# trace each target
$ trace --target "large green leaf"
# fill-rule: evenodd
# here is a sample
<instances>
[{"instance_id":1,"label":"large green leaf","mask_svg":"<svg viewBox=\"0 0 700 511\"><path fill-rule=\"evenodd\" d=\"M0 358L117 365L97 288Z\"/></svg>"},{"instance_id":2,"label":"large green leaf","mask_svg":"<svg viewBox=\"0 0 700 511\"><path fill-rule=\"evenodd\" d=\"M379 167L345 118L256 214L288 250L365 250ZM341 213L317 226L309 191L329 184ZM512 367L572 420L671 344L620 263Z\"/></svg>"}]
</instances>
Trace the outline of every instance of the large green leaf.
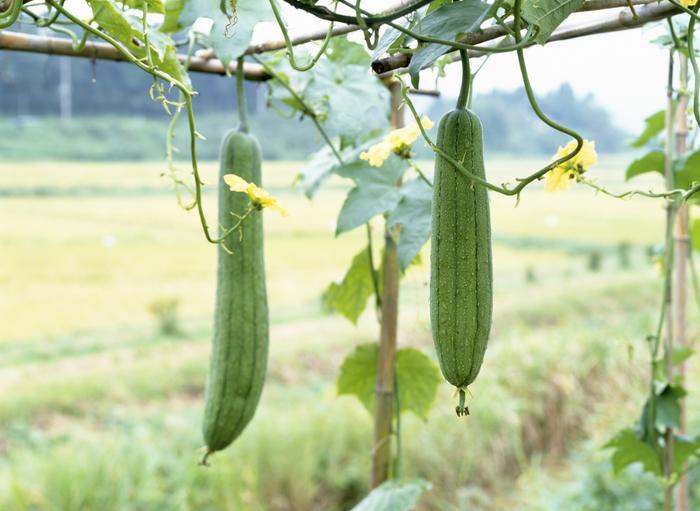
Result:
<instances>
[{"instance_id":1,"label":"large green leaf","mask_svg":"<svg viewBox=\"0 0 700 511\"><path fill-rule=\"evenodd\" d=\"M352 511L409 511L414 507L422 493L431 488L431 484L423 480L415 480L405 483L392 480L383 483L379 486L371 491L362 501L352 508Z\"/></svg>"},{"instance_id":2,"label":"large green leaf","mask_svg":"<svg viewBox=\"0 0 700 511\"><path fill-rule=\"evenodd\" d=\"M651 472L656 475L661 475L661 468L659 459L654 449L645 442L640 439L632 428L626 428L621 431L604 446L607 448L613 449L612 460L614 472L618 473L628 466L634 463L641 463L645 471Z\"/></svg>"},{"instance_id":3,"label":"large green leaf","mask_svg":"<svg viewBox=\"0 0 700 511\"><path fill-rule=\"evenodd\" d=\"M675 186L678 188L689 189L696 183L700 181L700 150L698 150L678 161L674 168Z\"/></svg>"},{"instance_id":4,"label":"large green leaf","mask_svg":"<svg viewBox=\"0 0 700 511\"><path fill-rule=\"evenodd\" d=\"M352 189L347 196L342 207L337 220L336 231L337 235L363 225L375 216L391 211L396 207L402 197L397 184L399 179L407 169L406 161L392 154L380 168L370 166L367 162L360 160L335 170L339 175L353 179L357 186Z\"/></svg>"},{"instance_id":5,"label":"large green leaf","mask_svg":"<svg viewBox=\"0 0 700 511\"><path fill-rule=\"evenodd\" d=\"M235 13L231 18L221 11L221 0L186 0L186 3L179 16L178 25L180 29L191 26L198 18L209 18L213 23L209 35L209 42L217 56L225 66L232 60L243 54L250 43L255 26L261 22L274 20L269 2L260 0L237 0Z\"/></svg>"},{"instance_id":6,"label":"large green leaf","mask_svg":"<svg viewBox=\"0 0 700 511\"><path fill-rule=\"evenodd\" d=\"M539 29L535 39L539 44L545 44L552 33L569 15L577 10L583 4L583 0L524 0L522 7L522 17L531 25L537 26Z\"/></svg>"},{"instance_id":7,"label":"large green leaf","mask_svg":"<svg viewBox=\"0 0 700 511\"><path fill-rule=\"evenodd\" d=\"M431 225L432 188L422 179L417 178L404 184L401 189L401 199L398 205L388 217L388 226L400 225L401 227L398 245L398 256L401 269L404 270L408 267L418 254L430 235Z\"/></svg>"},{"instance_id":8,"label":"large green leaf","mask_svg":"<svg viewBox=\"0 0 700 511\"><path fill-rule=\"evenodd\" d=\"M665 385L661 391L657 393L656 406L656 422L660 427L678 428L680 425L680 420L681 410L680 399L686 395L686 391L681 387L677 385Z\"/></svg>"},{"instance_id":9,"label":"large green leaf","mask_svg":"<svg viewBox=\"0 0 700 511\"><path fill-rule=\"evenodd\" d=\"M478 31L490 6L480 0L463 0L463 1L447 4L442 6L424 17L414 30L423 35L441 39L454 40L459 35ZM421 69L431 64L449 49L445 45L430 43L420 45L417 51L413 54L408 68L414 88L420 84L418 75Z\"/></svg>"},{"instance_id":10,"label":"large green leaf","mask_svg":"<svg viewBox=\"0 0 700 511\"><path fill-rule=\"evenodd\" d=\"M112 0L90 0L95 22L104 30L121 42L137 58L144 59L147 55L146 39L141 28L142 20L133 16L126 16L116 5ZM185 85L189 86L189 79L183 67L178 60L174 43L167 35L157 31L152 31L149 35L149 48L154 63L157 67Z\"/></svg>"},{"instance_id":11,"label":"large green leaf","mask_svg":"<svg viewBox=\"0 0 700 511\"><path fill-rule=\"evenodd\" d=\"M180 15L187 1L188 0L167 0L164 7L165 15L159 30L165 33L175 33L182 29L179 22Z\"/></svg>"},{"instance_id":12,"label":"large green leaf","mask_svg":"<svg viewBox=\"0 0 700 511\"><path fill-rule=\"evenodd\" d=\"M396 358L396 366L399 394L399 401L401 412L410 411L422 418L427 418L436 396L438 387L442 381L439 369L433 361L422 352L413 348L404 348L397 351ZM378 344L374 343L359 345L342 363L337 384L338 395L355 395L369 412L373 414L378 351Z\"/></svg>"},{"instance_id":13,"label":"large green leaf","mask_svg":"<svg viewBox=\"0 0 700 511\"><path fill-rule=\"evenodd\" d=\"M388 129L389 121L389 92L380 80L370 74L368 66L349 63L359 59L356 48L349 46L336 46L332 59L322 58L310 72L297 72L290 67L287 59L279 56L268 58L268 62L296 92L332 137L340 137L342 145L359 144ZM303 114L307 113L301 103L281 84L272 79L269 83L270 97L279 101ZM351 52L344 56L335 52Z\"/></svg>"},{"instance_id":14,"label":"large green leaf","mask_svg":"<svg viewBox=\"0 0 700 511\"><path fill-rule=\"evenodd\" d=\"M657 172L664 175L665 156L664 152L659 150L654 150L635 160L629 165L625 172L625 179L628 180L636 176L651 172Z\"/></svg>"},{"instance_id":15,"label":"large green leaf","mask_svg":"<svg viewBox=\"0 0 700 511\"><path fill-rule=\"evenodd\" d=\"M665 128L665 110L661 110L656 112L645 119L645 128L637 139L629 144L633 147L642 147L648 143L653 138L659 134Z\"/></svg>"},{"instance_id":16,"label":"large green leaf","mask_svg":"<svg viewBox=\"0 0 700 511\"><path fill-rule=\"evenodd\" d=\"M331 283L324 293L322 300L325 311L335 311L342 315L355 324L366 306L368 298L374 293L374 286L370 263L369 249L365 248L354 256L350 267L341 281Z\"/></svg>"}]
</instances>

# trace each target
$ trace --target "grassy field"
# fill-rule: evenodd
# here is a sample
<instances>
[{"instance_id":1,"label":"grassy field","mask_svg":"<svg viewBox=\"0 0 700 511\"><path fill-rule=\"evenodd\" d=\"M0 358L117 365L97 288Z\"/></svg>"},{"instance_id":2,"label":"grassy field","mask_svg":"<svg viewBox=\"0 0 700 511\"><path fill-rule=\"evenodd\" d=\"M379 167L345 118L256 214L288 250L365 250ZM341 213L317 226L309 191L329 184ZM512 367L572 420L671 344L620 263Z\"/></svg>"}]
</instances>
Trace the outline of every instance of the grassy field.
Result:
<instances>
[{"instance_id":1,"label":"grassy field","mask_svg":"<svg viewBox=\"0 0 700 511\"><path fill-rule=\"evenodd\" d=\"M288 218L266 213L266 256L272 327L270 373L259 413L241 439L208 469L197 467L201 443L199 428L214 292L215 248L205 242L195 214L179 209L159 164L80 164L1 163L0 168L0 388L0 510L271 510L348 509L366 492L372 422L358 403L335 395L334 382L341 360L356 344L377 339L377 324L369 310L355 327L339 317L323 315L319 298L327 285L342 276L353 255L363 247L363 231L334 238L334 223L348 184L333 180L311 203L291 184L301 164L270 164L264 170L266 186L291 211ZM616 429L634 420L644 388L645 337L654 323L658 297L658 269L648 260L647 249L662 239L663 209L658 202L642 199L620 202L581 188L562 194L544 194L540 183L527 190L517 207L513 198L492 197L495 280L494 332L482 374L473 386L472 417L456 422L450 388L444 384L429 422L407 415L404 425L404 466L408 476L420 476L434 483L421 502L422 510L655 509L655 484L634 472L614 479L601 447ZM411 268L402 281L400 344L415 346L433 356L428 323L428 253L420 266ZM488 165L491 181L500 182L535 168L536 161L495 160ZM602 158L592 175L613 189L622 189L623 157ZM180 334L162 335L152 306L176 300ZM620 244L629 244L630 266L621 267ZM215 164L206 164L205 181L215 182ZM206 193L207 209L213 215L215 194ZM599 270L591 270L592 253L602 258Z\"/></svg>"}]
</instances>

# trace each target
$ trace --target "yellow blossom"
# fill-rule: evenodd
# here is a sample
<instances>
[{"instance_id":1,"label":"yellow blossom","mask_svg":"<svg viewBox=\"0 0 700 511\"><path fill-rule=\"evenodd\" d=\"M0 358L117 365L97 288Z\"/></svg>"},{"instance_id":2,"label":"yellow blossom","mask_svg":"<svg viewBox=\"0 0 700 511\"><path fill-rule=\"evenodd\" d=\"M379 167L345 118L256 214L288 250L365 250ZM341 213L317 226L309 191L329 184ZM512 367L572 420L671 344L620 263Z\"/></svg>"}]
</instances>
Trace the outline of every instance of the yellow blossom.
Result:
<instances>
[{"instance_id":1,"label":"yellow blossom","mask_svg":"<svg viewBox=\"0 0 700 511\"><path fill-rule=\"evenodd\" d=\"M368 161L371 166L380 167L389 156L391 153L391 146L385 141L383 141L371 147L365 152L361 153L360 159Z\"/></svg>"},{"instance_id":2,"label":"yellow blossom","mask_svg":"<svg viewBox=\"0 0 700 511\"><path fill-rule=\"evenodd\" d=\"M697 4L697 0L681 0L680 2L683 6L688 7L694 6Z\"/></svg>"},{"instance_id":3,"label":"yellow blossom","mask_svg":"<svg viewBox=\"0 0 700 511\"><path fill-rule=\"evenodd\" d=\"M546 175L545 184L545 191L551 192L558 191L565 191L590 167L596 164L597 160L597 154L595 150L595 142L584 140L582 148L576 156L549 171ZM560 147L552 160L555 161L565 156L575 149L577 142L574 140L568 143L565 147Z\"/></svg>"},{"instance_id":4,"label":"yellow blossom","mask_svg":"<svg viewBox=\"0 0 700 511\"><path fill-rule=\"evenodd\" d=\"M360 158L361 159L369 162L371 166L380 167L392 152L399 155L408 155L410 147L417 139L420 134L420 129L417 123L414 122L408 126L394 130L387 134L382 141L369 148L368 151L361 153ZM421 124L425 130L430 129L434 126L432 121L425 115L421 120Z\"/></svg>"},{"instance_id":5,"label":"yellow blossom","mask_svg":"<svg viewBox=\"0 0 700 511\"><path fill-rule=\"evenodd\" d=\"M230 188L232 192L246 193L250 199L253 205L259 208L269 208L278 212L283 216L287 216L288 212L281 206L276 198L263 189L259 187L254 183L250 183L239 176L232 174L228 174L223 177L224 181Z\"/></svg>"}]
</instances>

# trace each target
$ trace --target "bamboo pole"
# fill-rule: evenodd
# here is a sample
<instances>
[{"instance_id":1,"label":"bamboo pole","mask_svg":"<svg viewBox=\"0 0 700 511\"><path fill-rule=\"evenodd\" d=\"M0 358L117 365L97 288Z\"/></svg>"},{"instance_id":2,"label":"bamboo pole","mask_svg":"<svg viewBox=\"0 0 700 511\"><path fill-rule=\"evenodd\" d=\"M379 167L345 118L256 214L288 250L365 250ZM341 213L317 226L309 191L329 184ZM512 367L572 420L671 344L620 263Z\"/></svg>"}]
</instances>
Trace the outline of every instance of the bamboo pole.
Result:
<instances>
[{"instance_id":1,"label":"bamboo pole","mask_svg":"<svg viewBox=\"0 0 700 511\"><path fill-rule=\"evenodd\" d=\"M682 12L670 3L666 2L658 4L645 4L636 9L637 17L635 18L629 10L625 9L607 16L606 18L593 22L572 27L560 27L550 37L548 42L560 41L598 34L637 28L647 23L666 18ZM376 60L372 63L372 68L376 73L381 74L392 72L403 72L410 63L411 55L403 53ZM459 41L468 44L479 44L506 36L506 30L499 26L487 28L479 32L464 35ZM485 52L475 51L470 51L468 56L473 57L485 56ZM446 49L445 53L451 53L456 50Z\"/></svg>"},{"instance_id":2,"label":"bamboo pole","mask_svg":"<svg viewBox=\"0 0 700 511\"><path fill-rule=\"evenodd\" d=\"M59 37L47 37L8 31L0 31L0 49L15 51L85 58L98 60L125 61L121 53L111 44L88 41L80 51L74 52L71 39ZM226 69L220 61L215 59L209 60L193 57L188 68L190 71L226 75ZM263 81L270 78L259 64L245 63L244 70L246 79L254 81ZM236 63L232 62L228 67L228 72L232 74L236 73ZM184 55L178 55L179 61L184 64L188 58Z\"/></svg>"},{"instance_id":3,"label":"bamboo pole","mask_svg":"<svg viewBox=\"0 0 700 511\"><path fill-rule=\"evenodd\" d=\"M47 37L9 31L0 31L0 50L24 52L112 61L119 62L125 62L124 57L116 48L106 43L88 41L83 49L78 52L74 52L70 39L59 37ZM206 59L195 56L191 60L187 71L211 74L215 74L223 76L227 74L226 70L219 59ZM268 80L271 78L260 65L252 63L244 63L244 73L246 80L259 82ZM439 91L432 89L410 89L410 93L420 95L439 96ZM235 75L238 64L234 61L228 66L228 74ZM184 64L188 58L184 55L178 55L178 60Z\"/></svg>"},{"instance_id":4,"label":"bamboo pole","mask_svg":"<svg viewBox=\"0 0 700 511\"><path fill-rule=\"evenodd\" d=\"M374 438L372 454L371 487L376 487L388 479L391 462L391 445L392 425L394 414L394 382L398 321L398 303L400 274L396 242L392 230L385 226L384 241L383 278L380 336L375 393L374 429ZM391 128L401 128L404 124L401 103L400 83L394 82L388 86L391 93Z\"/></svg>"},{"instance_id":5,"label":"bamboo pole","mask_svg":"<svg viewBox=\"0 0 700 511\"><path fill-rule=\"evenodd\" d=\"M669 56L667 91L667 102L665 114L665 130L666 134L664 174L667 189L675 189L673 168L674 150L674 128L673 124L674 112L673 89L674 57L674 49L670 49ZM674 337L672 311L672 297L673 283L667 278L666 287L664 291L664 299L666 303L666 331L664 348L665 370L668 381L673 381L673 371L672 354ZM664 433L663 474L667 482L671 480L673 469L673 429L667 426ZM664 511L674 511L674 489L671 484L667 484L664 489ZM673 204L667 204L665 239L668 240L670 233L674 230L673 219ZM666 261L673 265L673 258L666 254ZM673 247L666 244L666 251L673 250Z\"/></svg>"},{"instance_id":6,"label":"bamboo pole","mask_svg":"<svg viewBox=\"0 0 700 511\"><path fill-rule=\"evenodd\" d=\"M673 312L673 322L674 344L679 347L687 346L686 331L687 273L687 265L689 253L688 210L687 205L683 204L678 207L674 236L674 255ZM676 111L676 130L675 134L676 150L676 158L682 157L687 151L688 126L687 111L689 100L688 94L682 93L679 99ZM689 492L687 475L683 474L678 481L677 500L679 511L689 511ZM688 84L688 56L680 56L680 83L679 90L686 91ZM679 432L684 435L686 428L686 402L681 401L681 416ZM681 363L678 368L678 373L681 385L685 385L685 364Z\"/></svg>"}]
</instances>

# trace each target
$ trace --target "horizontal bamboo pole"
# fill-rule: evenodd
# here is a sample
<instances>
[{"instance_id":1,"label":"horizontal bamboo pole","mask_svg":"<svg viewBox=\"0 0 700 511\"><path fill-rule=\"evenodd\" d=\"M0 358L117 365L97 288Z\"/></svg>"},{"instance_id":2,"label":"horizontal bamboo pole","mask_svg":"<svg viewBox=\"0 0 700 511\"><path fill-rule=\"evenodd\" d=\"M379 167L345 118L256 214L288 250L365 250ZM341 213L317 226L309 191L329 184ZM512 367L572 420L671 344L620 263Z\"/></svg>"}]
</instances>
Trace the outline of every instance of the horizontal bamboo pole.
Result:
<instances>
[{"instance_id":1,"label":"horizontal bamboo pole","mask_svg":"<svg viewBox=\"0 0 700 511\"><path fill-rule=\"evenodd\" d=\"M77 53L73 49L71 40L67 38L38 36L24 33L1 31L0 36L0 49L5 50L85 58L101 60L124 61L122 54L115 48L109 44L90 41ZM190 62L189 71L223 75L226 71L221 61L214 59L209 60L193 57ZM244 69L244 73L247 80L256 81L263 81L270 78L260 65L246 62ZM232 62L228 67L228 71L233 75L236 71L236 63ZM178 55L178 59L184 64L187 58L185 55Z\"/></svg>"},{"instance_id":2,"label":"horizontal bamboo pole","mask_svg":"<svg viewBox=\"0 0 700 511\"><path fill-rule=\"evenodd\" d=\"M604 19L578 26L560 28L551 35L547 42L566 40L592 35L636 28L650 22L666 18L682 12L668 2L659 3L655 2L652 4L645 0L641 1L636 9L637 17L636 19L628 8L610 15ZM372 64L373 70L379 75L401 72L410 64L411 55L402 53L376 60ZM506 32L502 27L494 26L477 33L467 34L458 41L473 45L484 43L505 36ZM611 1L593 0L590 4L597 9L587 9L590 10L599 10L598 6L603 4L610 5ZM471 51L470 56L477 57L485 55L485 52ZM450 53L455 50L447 49L445 53ZM623 5L627 4L622 0Z\"/></svg>"},{"instance_id":3,"label":"horizontal bamboo pole","mask_svg":"<svg viewBox=\"0 0 700 511\"><path fill-rule=\"evenodd\" d=\"M53 55L85 58L120 62L125 60L118 50L109 44L89 41L81 51L77 52L73 51L71 40L66 38L37 36L23 33L0 31L0 50L26 52ZM217 59L205 59L195 56L190 60L189 71L212 74L225 75L224 65ZM243 66L245 78L250 81L265 81L271 78L259 64L247 63ZM438 96L439 91L428 89L411 89L411 94ZM234 61L227 67L231 74L236 74L236 62ZM184 64L186 60L186 55L178 55L178 59Z\"/></svg>"}]
</instances>

